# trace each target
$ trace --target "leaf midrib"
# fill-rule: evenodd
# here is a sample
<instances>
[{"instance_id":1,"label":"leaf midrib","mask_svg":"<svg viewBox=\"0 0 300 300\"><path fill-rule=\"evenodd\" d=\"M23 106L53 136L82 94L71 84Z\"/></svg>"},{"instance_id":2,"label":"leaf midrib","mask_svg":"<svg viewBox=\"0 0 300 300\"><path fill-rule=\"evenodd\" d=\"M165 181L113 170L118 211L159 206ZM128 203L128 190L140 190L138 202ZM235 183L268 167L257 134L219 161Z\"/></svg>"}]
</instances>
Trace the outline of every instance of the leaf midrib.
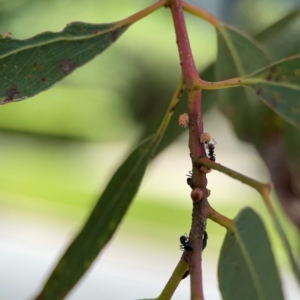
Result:
<instances>
[{"instance_id":1,"label":"leaf midrib","mask_svg":"<svg viewBox=\"0 0 300 300\"><path fill-rule=\"evenodd\" d=\"M248 253L246 247L243 242L241 236L240 236L237 228L236 227L235 236L236 238L241 251L248 266L250 274L257 292L259 299L260 300L266 300L264 292L263 293L263 288L260 282L258 273L257 272L254 264L253 264L249 254Z\"/></svg>"},{"instance_id":2,"label":"leaf midrib","mask_svg":"<svg viewBox=\"0 0 300 300\"><path fill-rule=\"evenodd\" d=\"M18 48L5 53L6 54L0 55L0 59L4 58L13 54L17 54L19 52L36 47L40 47L58 42L65 41L76 41L87 40L95 38L106 33L112 32L113 31L119 28L120 27L114 26L110 28L93 34L90 34L82 36L60 37L49 37L49 40L41 42L38 42L34 43L34 39L33 42L28 44L28 45L21 46ZM25 42L33 39L35 38L29 38L31 39L23 40L24 44ZM64 31L60 32L63 33L63 32Z\"/></svg>"},{"instance_id":3,"label":"leaf midrib","mask_svg":"<svg viewBox=\"0 0 300 300\"><path fill-rule=\"evenodd\" d=\"M300 85L298 85L286 82L275 81L267 80L263 78L247 77L242 77L241 80L244 86L245 85L250 87L255 84L262 83L260 84L270 85L287 88L300 91Z\"/></svg>"}]
</instances>

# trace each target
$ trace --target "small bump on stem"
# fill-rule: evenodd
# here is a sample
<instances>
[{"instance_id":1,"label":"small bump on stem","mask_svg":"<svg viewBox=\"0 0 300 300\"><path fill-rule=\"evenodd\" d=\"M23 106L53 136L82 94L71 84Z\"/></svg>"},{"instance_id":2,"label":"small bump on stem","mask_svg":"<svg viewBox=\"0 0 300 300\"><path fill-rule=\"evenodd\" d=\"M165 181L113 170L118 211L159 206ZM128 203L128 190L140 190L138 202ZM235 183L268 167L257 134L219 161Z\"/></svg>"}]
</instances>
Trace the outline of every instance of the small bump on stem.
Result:
<instances>
[{"instance_id":1,"label":"small bump on stem","mask_svg":"<svg viewBox=\"0 0 300 300\"><path fill-rule=\"evenodd\" d=\"M211 135L208 133L204 133L202 134L201 134L200 138L200 142L203 143L209 142L211 139Z\"/></svg>"},{"instance_id":2,"label":"small bump on stem","mask_svg":"<svg viewBox=\"0 0 300 300\"><path fill-rule=\"evenodd\" d=\"M178 120L179 126L186 128L188 126L189 122L189 117L187 113L182 114L180 115Z\"/></svg>"},{"instance_id":3,"label":"small bump on stem","mask_svg":"<svg viewBox=\"0 0 300 300\"><path fill-rule=\"evenodd\" d=\"M201 189L200 188L196 188L192 190L191 194L191 198L193 201L194 202L198 202L202 199L203 195L203 193Z\"/></svg>"}]
</instances>

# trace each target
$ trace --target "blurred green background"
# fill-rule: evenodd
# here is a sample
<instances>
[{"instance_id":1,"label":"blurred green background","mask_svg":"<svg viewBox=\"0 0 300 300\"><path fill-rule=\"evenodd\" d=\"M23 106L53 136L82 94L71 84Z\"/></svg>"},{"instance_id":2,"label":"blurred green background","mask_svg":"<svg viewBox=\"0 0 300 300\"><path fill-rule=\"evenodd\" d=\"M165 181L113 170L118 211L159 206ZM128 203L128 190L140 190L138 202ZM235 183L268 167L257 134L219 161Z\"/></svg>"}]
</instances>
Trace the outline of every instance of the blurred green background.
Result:
<instances>
[{"instance_id":1,"label":"blurred green background","mask_svg":"<svg viewBox=\"0 0 300 300\"><path fill-rule=\"evenodd\" d=\"M153 132L157 125L152 115L164 113L180 75L180 68L172 20L168 9L161 9L132 27L107 51L51 89L29 100L0 107L0 296L4 300L30 299L37 293L62 253L81 227L113 173L140 137ZM187 140L187 132L183 132L177 140L154 160L149 167L142 186L134 202L114 237L90 270L66 299L132 299L157 296L167 281L181 255L179 248L179 236L189 231L191 219L190 189L186 183L186 175L191 168ZM115 21L126 17L154 2L150 1L53 0L49 1L25 0L4 1L0 0L0 16L1 32L12 32L12 38L27 38L44 31L61 31L71 20L100 23ZM300 292L291 275L285 255L265 209L258 195L250 188L213 171L208 178L211 191L210 203L217 210L229 217L234 217L243 206L252 206L264 219L269 230L277 261L281 268L287 299L298 299ZM212 107L205 116L205 128L217 142L216 151L217 161L245 174L265 181L269 180L268 172L252 147L237 141L232 132L227 121ZM245 1L193 1L215 14L221 19L251 32L257 32L287 13L298 1ZM187 15L187 21L192 47L199 70L203 70L214 61L216 54L216 37L212 27L198 19ZM205 294L207 299L220 299L216 275L217 261L225 230L208 221L208 245L204 253L203 264ZM185 279L176 292L174 299L189 299L189 280ZM283 221L295 250L299 252L295 240L296 232L288 221L282 216ZM258 10L261 17L257 18Z\"/></svg>"}]
</instances>

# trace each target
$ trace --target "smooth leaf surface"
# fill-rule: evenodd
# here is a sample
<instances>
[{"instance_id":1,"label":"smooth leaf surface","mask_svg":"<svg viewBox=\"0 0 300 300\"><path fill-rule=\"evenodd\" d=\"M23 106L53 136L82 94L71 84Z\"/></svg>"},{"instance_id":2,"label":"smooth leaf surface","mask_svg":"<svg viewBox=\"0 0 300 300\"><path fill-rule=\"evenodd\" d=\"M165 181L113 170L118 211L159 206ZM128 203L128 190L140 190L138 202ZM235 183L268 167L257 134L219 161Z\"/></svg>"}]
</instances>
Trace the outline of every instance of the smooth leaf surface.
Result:
<instances>
[{"instance_id":1,"label":"smooth leaf surface","mask_svg":"<svg viewBox=\"0 0 300 300\"><path fill-rule=\"evenodd\" d=\"M71 289L89 268L99 253L110 239L122 219L139 187L149 161L157 144L148 139L133 151L115 173L96 205L84 227L66 251L54 270L37 299L63 299Z\"/></svg>"},{"instance_id":2,"label":"smooth leaf surface","mask_svg":"<svg viewBox=\"0 0 300 300\"><path fill-rule=\"evenodd\" d=\"M265 52L250 38L236 30L225 25L217 30L218 44L218 54L215 66L216 78L219 81L244 75L251 73L269 64L269 61ZM265 110L267 110L254 93L244 88L236 88L232 89L219 90L219 106L221 110L228 118L231 122L238 135L242 140L251 141L250 137L259 133L259 128L257 125L263 118ZM262 113L258 113L258 108L263 110ZM253 122L253 116L256 116L256 122Z\"/></svg>"},{"instance_id":3,"label":"smooth leaf surface","mask_svg":"<svg viewBox=\"0 0 300 300\"><path fill-rule=\"evenodd\" d=\"M252 105L249 100L249 105L243 107L243 104L236 103L236 107L240 107L240 111L236 111L234 104L227 106L222 103L221 107L224 113L232 123L234 128L240 139L254 144L269 169L274 187L281 204L288 216L297 227L300 228L300 214L297 214L295 208L299 206L299 176L298 171L300 167L299 160L297 156L300 150L296 141L300 139L300 132L287 123L276 113L265 105L250 93L247 94L253 98ZM273 62L275 57L280 59L287 55L297 55L300 51L299 26L300 18L299 8L287 15L270 26L262 32L253 37L260 42L271 56ZM238 88L231 92L221 91L220 95L224 97L227 95L233 99L239 100L245 102L246 98L246 92ZM239 76L238 72L233 72L231 76ZM253 61L252 56L247 59ZM240 116L240 122L236 116ZM219 49L220 53L224 50Z\"/></svg>"},{"instance_id":4,"label":"smooth leaf surface","mask_svg":"<svg viewBox=\"0 0 300 300\"><path fill-rule=\"evenodd\" d=\"M161 140L172 117L185 85L183 78L181 77L170 104L164 117L156 133L152 138L145 141L133 151L115 173L101 196L83 228L61 258L37 299L63 299L89 268L97 256L111 238L124 216L136 193L142 180L147 166L149 162L154 155Z\"/></svg>"},{"instance_id":5,"label":"smooth leaf surface","mask_svg":"<svg viewBox=\"0 0 300 300\"><path fill-rule=\"evenodd\" d=\"M300 129L300 55L285 59L270 66L251 75L245 77L241 79L242 83L254 89L257 95L270 107L283 118Z\"/></svg>"},{"instance_id":6,"label":"smooth leaf surface","mask_svg":"<svg viewBox=\"0 0 300 300\"><path fill-rule=\"evenodd\" d=\"M292 11L282 18L261 32L255 35L254 38L262 44L267 50L271 55L274 60L282 59L288 56L294 55L300 52L300 41L299 37L300 19L300 7Z\"/></svg>"},{"instance_id":7,"label":"smooth leaf surface","mask_svg":"<svg viewBox=\"0 0 300 300\"><path fill-rule=\"evenodd\" d=\"M70 74L77 68L88 62L116 41L128 27L119 27L115 25L118 23L100 24L93 24L78 22L68 24L61 32L46 32L25 40L21 40L6 38L0 39L0 103L3 104L15 101L19 101L35 95L50 87Z\"/></svg>"},{"instance_id":8,"label":"smooth leaf surface","mask_svg":"<svg viewBox=\"0 0 300 300\"><path fill-rule=\"evenodd\" d=\"M250 208L244 208L234 220L234 232L227 232L222 248L218 268L219 286L222 294L223 300L280 300L284 299L280 280L269 240L264 226L259 216Z\"/></svg>"}]
</instances>

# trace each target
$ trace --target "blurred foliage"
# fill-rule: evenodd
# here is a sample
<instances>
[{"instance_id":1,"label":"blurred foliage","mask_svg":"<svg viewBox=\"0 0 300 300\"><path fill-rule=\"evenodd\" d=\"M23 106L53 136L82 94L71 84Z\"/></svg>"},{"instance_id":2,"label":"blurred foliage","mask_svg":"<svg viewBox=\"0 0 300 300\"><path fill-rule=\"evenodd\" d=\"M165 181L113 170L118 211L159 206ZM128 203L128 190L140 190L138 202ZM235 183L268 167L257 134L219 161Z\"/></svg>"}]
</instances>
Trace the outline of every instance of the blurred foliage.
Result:
<instances>
[{"instance_id":1,"label":"blurred foliage","mask_svg":"<svg viewBox=\"0 0 300 300\"><path fill-rule=\"evenodd\" d=\"M177 49L169 12L165 10L160 10L134 26L109 50L50 90L22 103L8 105L0 108L1 158L2 177L0 185L2 192L12 192L16 194L51 199L52 210L46 209L55 215L57 206L61 205L60 201L65 201L80 210L82 202L90 204L92 195L82 190L96 190L98 177L91 173L95 158L83 150L76 153L75 141L94 142L140 140L154 133L167 107L180 74ZM0 21L3 32L12 32L14 38L25 38L46 30L60 31L67 23L76 20L101 23L113 21L124 18L154 1L116 1L111 2L102 0L70 1L36 1L1 1ZM253 34L263 44L274 60L292 54L299 53L299 39L295 39L298 33L300 19L298 12L292 12L288 22L284 22L289 31L281 31L281 27L268 27L285 16L299 3L295 0L283 1L231 1L220 1L218 11L221 19ZM216 36L207 24L187 15L187 22L193 49L202 78L209 81L214 81L214 68L211 64L216 58ZM286 148L273 160L282 161L281 157L287 158L287 150L291 155L290 164L299 163L297 143L299 132L285 124L279 123L280 130L287 130L283 141L272 143L268 140L264 146L258 148L263 157L268 157L268 150L279 149L278 145L283 143ZM185 93L178 106L158 152L164 149L182 133L183 129L177 126L178 115L186 111L187 98ZM134 212L142 219L150 216L156 229L160 229L153 217L153 211L164 227L171 210L148 204ZM218 92L203 91L203 99L204 111L208 111L218 100ZM24 156L27 141L34 148L28 157ZM268 108L264 107L273 124L278 124ZM184 218L179 209L171 220ZM57 148L42 142L50 137L53 145L58 144ZM296 179L293 183L293 190L298 193L299 187ZM210 10L209 2L205 1L203 8ZM93 185L85 185L89 179L94 180ZM103 183L108 180L105 173L101 179ZM26 205L21 198L16 205ZM231 212L225 209L221 212L230 216ZM25 141L19 135L26 135L30 138ZM295 168L294 172L298 177L299 168ZM285 184L290 189L290 180ZM67 185L76 182L76 187ZM270 163L268 168L274 173ZM268 127L264 133L269 134ZM44 164L36 165L43 160ZM257 127L256 134L261 130ZM256 140L251 137L248 141ZM79 148L84 147L84 142Z\"/></svg>"},{"instance_id":2,"label":"blurred foliage","mask_svg":"<svg viewBox=\"0 0 300 300\"><path fill-rule=\"evenodd\" d=\"M153 115L161 116L164 112L180 74L177 59L177 50L173 42L175 38L172 27L168 25L169 11L162 10L147 18L131 28L128 34L123 37L108 51L83 68L77 71L64 81L49 91L18 105L8 105L0 110L0 130L58 137L81 139L86 140L122 139L134 138L140 129L134 127L134 124L140 125L140 121L148 118L147 131L143 136L154 131L158 118L150 124ZM18 15L18 19L10 18L3 22L2 30L6 32L12 32L12 37L17 38L27 37L45 30L55 30L60 31L66 24L79 18L86 18L90 22L108 22L124 17L137 10L135 1L129 1L125 5L120 2L118 12L114 10L116 2L111 6L105 1L88 0L82 8L81 1L73 1L71 9L65 10L71 1L60 2L54 0L50 2L28 1L16 2L15 6L7 4L3 6L5 13ZM210 60L214 57L207 46L212 47L213 41L205 31L203 37L207 40L205 56ZM156 28L160 30L159 39L164 38L164 44L154 42L157 37L155 33ZM95 9L90 9L93 5L101 7L101 11L105 11L105 18L101 12L98 17ZM132 41L135 37L139 37L139 45L133 48ZM31 26L31 16L35 14L35 27ZM53 11L60 11L55 16L55 25L52 21ZM192 28L192 35L196 36L198 29ZM203 48L200 41L193 46ZM172 46L172 51L168 50L169 41ZM24 6L21 16L18 9ZM120 120L121 124L115 123L114 118ZM43 9L43 17L37 12ZM150 18L155 18L155 23L151 22ZM156 51L160 56L152 56ZM153 114L148 114L150 106ZM109 124L118 124L114 128ZM144 7L147 3L143 3L140 8ZM152 48L152 52L144 51ZM105 129L101 130L101 126L105 125ZM207 23L202 25L207 28ZM207 59L202 64L207 64ZM83 107L82 100L86 103Z\"/></svg>"}]
</instances>

